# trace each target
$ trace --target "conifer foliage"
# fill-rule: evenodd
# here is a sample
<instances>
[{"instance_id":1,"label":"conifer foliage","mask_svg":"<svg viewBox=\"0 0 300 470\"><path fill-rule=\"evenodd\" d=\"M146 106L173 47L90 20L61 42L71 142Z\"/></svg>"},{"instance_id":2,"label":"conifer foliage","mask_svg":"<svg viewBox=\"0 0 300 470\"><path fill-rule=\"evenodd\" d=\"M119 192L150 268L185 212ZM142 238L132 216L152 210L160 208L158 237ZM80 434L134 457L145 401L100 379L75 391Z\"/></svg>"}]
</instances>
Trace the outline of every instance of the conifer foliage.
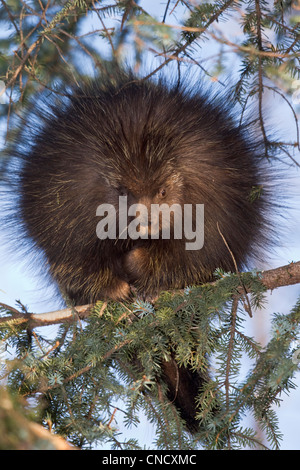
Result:
<instances>
[{"instance_id":1,"label":"conifer foliage","mask_svg":"<svg viewBox=\"0 0 300 470\"><path fill-rule=\"evenodd\" d=\"M14 359L3 362L2 375L6 377L8 390L25 398L33 418L79 447L89 447L101 442L115 449L142 449L143 443L119 433L120 422L126 427L138 426L143 414L156 428L156 449L191 449L201 447L212 449L259 448L267 445L260 442L253 429L243 426L243 417L249 413L264 431L270 448L279 448L281 435L273 405L278 404L282 392L288 392L293 386L292 379L298 368L297 349L295 342L299 335L300 303L287 315L274 315L270 340L264 349L245 333L244 324L251 311L263 304L265 289L256 273L222 275L214 284L188 288L183 292L162 294L155 306L138 300L132 304L99 302L82 321L74 308L73 318L61 324L54 339L50 339L34 327L24 313L17 317L16 312L4 307L7 320L1 324L2 345L15 353ZM178 364L205 371L209 368L210 379L199 392L198 399L200 431L192 438L184 429L184 424L173 405L164 398L160 376L161 360L168 360L172 354ZM250 360L247 373L240 374L246 357ZM251 295L240 293L240 281Z\"/></svg>"},{"instance_id":2,"label":"conifer foliage","mask_svg":"<svg viewBox=\"0 0 300 470\"><path fill-rule=\"evenodd\" d=\"M0 330L0 346L1 383L6 397L0 404L0 448L18 448L18 438L1 441L11 424L5 430L8 403L20 418L18 423L35 422L79 448L143 449L145 442L129 436L132 428L145 425L145 420L155 428L155 437L151 447L158 449L211 449L280 448L281 434L276 413L282 394L291 391L300 360L299 345L300 301L287 315L274 313L268 343L264 348L246 333L245 324L259 315L258 308L264 306L267 287L259 272L229 273L216 271L216 282L199 286L187 286L184 291L162 293L154 304L137 299L133 303L99 302L94 306L70 307L66 315L53 315L44 322L43 316L33 315L19 301L14 308L1 303ZM147 68L145 79L171 67L179 77L186 68L197 67L208 81L222 83L223 78L231 74L233 57L239 63L230 83L231 96L241 107L241 121L250 103L254 104L256 121L263 139L266 158L285 157L289 163L298 166L299 135L297 115L299 100L299 5L290 1L268 2L262 0L160 1L155 14L147 1L34 0L30 1L1 0L0 17L0 44L1 116L6 122L7 129L16 139L14 115L19 113L26 102L55 87L67 75L76 79L77 74L88 73L81 69L82 62L89 62L97 74L110 60L121 64L133 59L135 70L140 73ZM172 403L164 398L161 364L172 357L177 363L208 374L209 379L199 391L197 399L199 432L192 436L185 430L184 423ZM265 92L272 93L288 104L295 127L295 141L290 141L270 133L266 124L263 102ZM43 440L28 440L26 447L47 448ZM56 325L55 336L49 334L44 325ZM245 425L245 416L251 416L254 426ZM213 45L211 57L204 51ZM149 58L152 66L144 67Z\"/></svg>"}]
</instances>

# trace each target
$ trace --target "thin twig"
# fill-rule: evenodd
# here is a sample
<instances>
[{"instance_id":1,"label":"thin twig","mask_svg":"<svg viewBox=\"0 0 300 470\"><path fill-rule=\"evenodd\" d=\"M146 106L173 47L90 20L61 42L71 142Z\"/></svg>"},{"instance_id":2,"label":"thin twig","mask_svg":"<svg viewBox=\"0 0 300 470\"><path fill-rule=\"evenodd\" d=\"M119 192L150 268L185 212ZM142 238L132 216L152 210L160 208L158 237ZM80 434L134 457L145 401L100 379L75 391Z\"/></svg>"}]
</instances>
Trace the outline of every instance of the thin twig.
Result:
<instances>
[{"instance_id":1,"label":"thin twig","mask_svg":"<svg viewBox=\"0 0 300 470\"><path fill-rule=\"evenodd\" d=\"M239 297L235 295L233 302L231 312L231 317L230 336L228 350L226 365L225 380L225 384L224 382L225 387L226 405L226 412L229 412L229 406L230 384L230 374L232 359L232 354L234 349L235 343L236 320Z\"/></svg>"}]
</instances>

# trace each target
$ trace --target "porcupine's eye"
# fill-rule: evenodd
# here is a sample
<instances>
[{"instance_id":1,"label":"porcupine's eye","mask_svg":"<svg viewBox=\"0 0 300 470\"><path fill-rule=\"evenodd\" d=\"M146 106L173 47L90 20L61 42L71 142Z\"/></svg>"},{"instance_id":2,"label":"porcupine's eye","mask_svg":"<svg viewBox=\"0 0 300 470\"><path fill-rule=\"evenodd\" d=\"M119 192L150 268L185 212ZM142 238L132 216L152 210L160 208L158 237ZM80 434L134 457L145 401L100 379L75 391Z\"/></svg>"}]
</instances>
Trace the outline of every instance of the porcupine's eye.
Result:
<instances>
[{"instance_id":1,"label":"porcupine's eye","mask_svg":"<svg viewBox=\"0 0 300 470\"><path fill-rule=\"evenodd\" d=\"M159 190L159 193L158 193L161 198L164 198L166 195L166 190L163 188Z\"/></svg>"}]
</instances>

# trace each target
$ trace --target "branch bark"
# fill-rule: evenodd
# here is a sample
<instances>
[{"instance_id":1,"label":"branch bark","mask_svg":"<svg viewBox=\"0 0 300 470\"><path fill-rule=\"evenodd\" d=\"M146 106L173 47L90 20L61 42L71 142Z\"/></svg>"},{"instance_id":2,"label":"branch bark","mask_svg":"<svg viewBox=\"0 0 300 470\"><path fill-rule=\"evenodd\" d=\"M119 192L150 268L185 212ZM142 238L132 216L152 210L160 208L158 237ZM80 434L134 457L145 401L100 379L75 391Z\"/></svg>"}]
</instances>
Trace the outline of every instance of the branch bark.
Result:
<instances>
[{"instance_id":1,"label":"branch bark","mask_svg":"<svg viewBox=\"0 0 300 470\"><path fill-rule=\"evenodd\" d=\"M39 314L27 313L18 312L16 309L0 303L1 306L12 312L12 315L0 317L0 323L11 322L20 325L24 324L24 328L32 328L57 324L63 322L71 322L78 319L84 319L88 317L94 305L93 304L80 306L76 306L75 308L71 308ZM261 276L261 281L269 291L281 287L300 283L300 261L291 263L290 264L266 271L262 271ZM104 310L107 304L104 302L102 309Z\"/></svg>"},{"instance_id":2,"label":"branch bark","mask_svg":"<svg viewBox=\"0 0 300 470\"><path fill-rule=\"evenodd\" d=\"M296 262L291 262L290 264L280 267L266 271L262 271L262 282L266 287L268 289L273 290L273 289L285 286L292 285L300 283L300 261Z\"/></svg>"}]
</instances>

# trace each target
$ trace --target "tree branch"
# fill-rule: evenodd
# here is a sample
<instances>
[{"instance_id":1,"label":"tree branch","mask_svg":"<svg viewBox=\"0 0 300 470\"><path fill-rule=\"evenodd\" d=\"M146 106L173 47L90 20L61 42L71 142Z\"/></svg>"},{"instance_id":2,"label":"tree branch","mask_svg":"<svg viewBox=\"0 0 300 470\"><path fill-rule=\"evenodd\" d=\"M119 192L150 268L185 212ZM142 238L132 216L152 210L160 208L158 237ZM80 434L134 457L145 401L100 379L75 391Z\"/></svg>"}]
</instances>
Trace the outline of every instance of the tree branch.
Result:
<instances>
[{"instance_id":1,"label":"tree branch","mask_svg":"<svg viewBox=\"0 0 300 470\"><path fill-rule=\"evenodd\" d=\"M0 302L0 307L11 311L12 315L0 317L0 324L13 322L18 325L24 325L24 328L32 328L57 324L64 322L71 322L77 319L84 319L89 316L94 305L93 304L78 306L71 308L39 314L27 313L22 313L13 308L1 303ZM266 271L262 271L261 276L261 281L269 291L281 287L300 283L300 261L296 262L292 262L287 265ZM105 302L102 307L102 312L106 309L107 303Z\"/></svg>"},{"instance_id":2,"label":"tree branch","mask_svg":"<svg viewBox=\"0 0 300 470\"><path fill-rule=\"evenodd\" d=\"M290 264L280 267L266 271L262 271L262 282L266 287L268 289L273 290L273 289L285 286L292 285L300 283L300 261L296 262L291 262Z\"/></svg>"},{"instance_id":3,"label":"tree branch","mask_svg":"<svg viewBox=\"0 0 300 470\"><path fill-rule=\"evenodd\" d=\"M94 305L89 305L79 306L75 308L68 308L61 310L44 313L41 314L25 313L18 312L15 308L10 307L4 304L0 303L0 307L4 307L4 308L13 312L11 316L0 317L0 324L6 322L13 322L18 325L24 324L24 327L28 328L33 328L41 326L46 326L56 324L63 322L68 321L72 322L78 318L83 319L89 316L91 309Z\"/></svg>"}]
</instances>

